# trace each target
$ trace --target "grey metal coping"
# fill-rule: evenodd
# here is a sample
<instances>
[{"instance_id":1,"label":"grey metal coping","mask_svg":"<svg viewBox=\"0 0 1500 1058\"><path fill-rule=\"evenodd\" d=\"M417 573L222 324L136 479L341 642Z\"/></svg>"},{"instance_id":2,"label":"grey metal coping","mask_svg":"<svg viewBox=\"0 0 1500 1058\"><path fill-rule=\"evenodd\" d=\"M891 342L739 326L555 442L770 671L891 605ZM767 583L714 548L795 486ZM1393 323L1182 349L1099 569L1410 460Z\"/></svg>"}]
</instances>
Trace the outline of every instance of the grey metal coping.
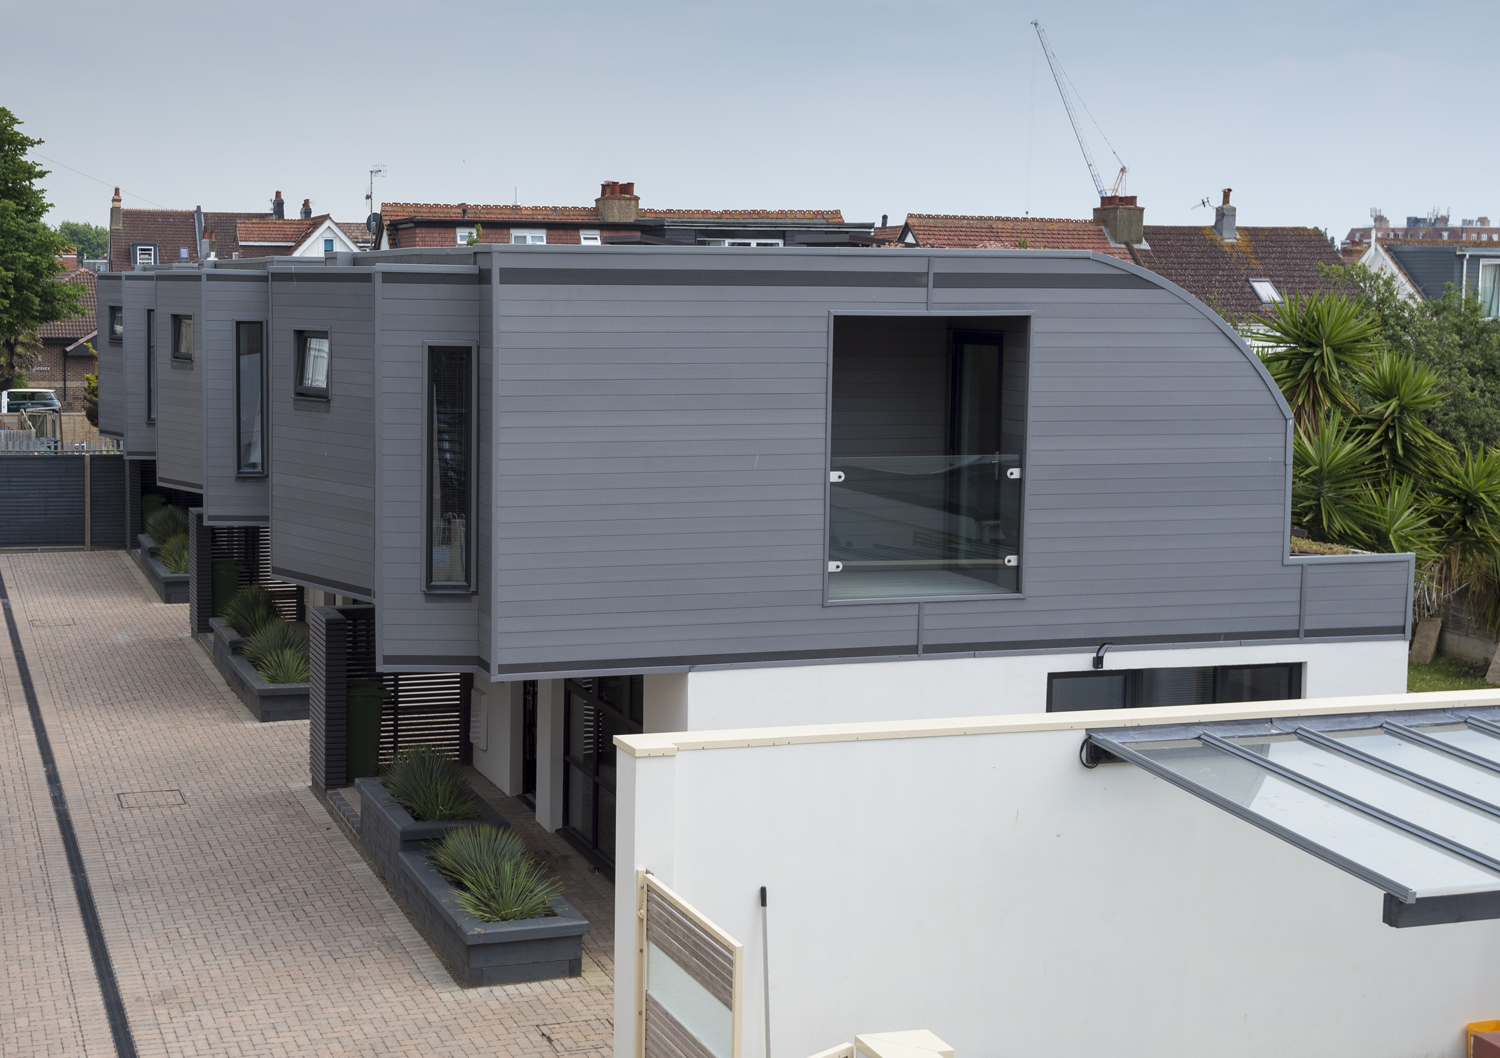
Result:
<instances>
[{"instance_id":1,"label":"grey metal coping","mask_svg":"<svg viewBox=\"0 0 1500 1058\"><path fill-rule=\"evenodd\" d=\"M1097 734L1122 744L1195 740L1205 733L1225 738L1240 738L1258 736L1294 736L1298 727L1322 733L1341 731L1379 731L1387 722L1412 727L1465 724L1470 717L1500 725L1500 706L1463 707L1297 717L1293 716L1256 720L1244 720L1088 729L1089 736Z\"/></svg>"}]
</instances>

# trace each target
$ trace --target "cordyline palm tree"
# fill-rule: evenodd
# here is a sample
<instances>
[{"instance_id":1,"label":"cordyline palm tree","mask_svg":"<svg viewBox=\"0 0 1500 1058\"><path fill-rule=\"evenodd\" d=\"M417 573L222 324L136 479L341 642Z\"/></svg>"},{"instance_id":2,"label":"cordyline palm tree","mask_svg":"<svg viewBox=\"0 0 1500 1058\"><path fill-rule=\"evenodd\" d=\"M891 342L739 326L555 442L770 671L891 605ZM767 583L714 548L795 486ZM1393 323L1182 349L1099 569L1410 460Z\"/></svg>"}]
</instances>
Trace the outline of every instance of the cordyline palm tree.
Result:
<instances>
[{"instance_id":1,"label":"cordyline palm tree","mask_svg":"<svg viewBox=\"0 0 1500 1058\"><path fill-rule=\"evenodd\" d=\"M1382 351L1358 378L1358 384L1368 399L1357 423L1357 429L1366 438L1387 482L1394 483L1398 475L1422 472L1439 453L1451 453L1452 446L1427 425L1424 416L1442 402L1446 394L1438 389L1439 379L1435 371L1404 356Z\"/></svg>"},{"instance_id":2,"label":"cordyline palm tree","mask_svg":"<svg viewBox=\"0 0 1500 1058\"><path fill-rule=\"evenodd\" d=\"M1445 540L1443 532L1434 522L1434 514L1418 492L1415 484L1410 479L1401 479L1379 490L1371 489L1360 503L1360 517L1363 524L1362 542L1373 550L1384 553L1413 552L1419 566L1432 562L1440 557Z\"/></svg>"},{"instance_id":3,"label":"cordyline palm tree","mask_svg":"<svg viewBox=\"0 0 1500 1058\"><path fill-rule=\"evenodd\" d=\"M1288 299L1275 303L1269 316L1252 318L1251 340L1267 349L1261 357L1291 406L1299 429L1310 429L1324 412L1335 410L1359 412L1356 386L1361 375L1373 366L1378 353L1384 348L1378 321L1357 299L1341 295L1317 294L1307 297L1294 292Z\"/></svg>"},{"instance_id":4,"label":"cordyline palm tree","mask_svg":"<svg viewBox=\"0 0 1500 1058\"><path fill-rule=\"evenodd\" d=\"M1493 449L1474 451L1465 449L1462 453L1451 451L1434 458L1427 486L1434 512L1434 522L1444 536L1444 557L1438 571L1440 585L1445 594L1455 591L1461 584L1460 574L1465 561L1493 564L1500 558L1500 453Z\"/></svg>"},{"instance_id":5,"label":"cordyline palm tree","mask_svg":"<svg viewBox=\"0 0 1500 1058\"><path fill-rule=\"evenodd\" d=\"M1362 539L1365 507L1369 500L1372 478L1371 449L1368 442L1356 433L1337 409L1324 409L1310 428L1299 426L1294 437L1293 498L1293 523L1307 529L1319 539L1331 542L1344 542Z\"/></svg>"}]
</instances>

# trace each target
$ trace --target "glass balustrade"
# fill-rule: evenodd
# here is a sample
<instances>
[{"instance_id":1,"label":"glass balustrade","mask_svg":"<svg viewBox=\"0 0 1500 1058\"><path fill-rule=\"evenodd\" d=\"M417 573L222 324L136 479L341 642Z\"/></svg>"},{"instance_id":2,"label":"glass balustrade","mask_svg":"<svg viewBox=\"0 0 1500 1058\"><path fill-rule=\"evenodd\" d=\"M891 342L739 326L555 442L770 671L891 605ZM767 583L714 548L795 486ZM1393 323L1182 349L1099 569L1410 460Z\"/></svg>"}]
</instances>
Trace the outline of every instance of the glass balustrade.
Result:
<instances>
[{"instance_id":1,"label":"glass balustrade","mask_svg":"<svg viewBox=\"0 0 1500 1058\"><path fill-rule=\"evenodd\" d=\"M837 600L987 595L1019 591L1020 457L995 453L934 456L839 457L832 460L829 556L829 599Z\"/></svg>"}]
</instances>

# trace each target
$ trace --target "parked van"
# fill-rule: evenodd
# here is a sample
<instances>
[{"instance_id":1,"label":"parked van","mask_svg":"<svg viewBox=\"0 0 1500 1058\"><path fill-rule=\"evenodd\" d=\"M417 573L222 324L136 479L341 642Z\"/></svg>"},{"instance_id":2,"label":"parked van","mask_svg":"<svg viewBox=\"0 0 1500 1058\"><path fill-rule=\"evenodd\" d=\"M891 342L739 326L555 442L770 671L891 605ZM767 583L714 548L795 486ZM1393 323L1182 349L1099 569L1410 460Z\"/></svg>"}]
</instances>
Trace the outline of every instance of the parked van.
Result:
<instances>
[{"instance_id":1,"label":"parked van","mask_svg":"<svg viewBox=\"0 0 1500 1058\"><path fill-rule=\"evenodd\" d=\"M39 389L12 389L0 392L0 414L32 410L57 410L62 407L54 391Z\"/></svg>"}]
</instances>

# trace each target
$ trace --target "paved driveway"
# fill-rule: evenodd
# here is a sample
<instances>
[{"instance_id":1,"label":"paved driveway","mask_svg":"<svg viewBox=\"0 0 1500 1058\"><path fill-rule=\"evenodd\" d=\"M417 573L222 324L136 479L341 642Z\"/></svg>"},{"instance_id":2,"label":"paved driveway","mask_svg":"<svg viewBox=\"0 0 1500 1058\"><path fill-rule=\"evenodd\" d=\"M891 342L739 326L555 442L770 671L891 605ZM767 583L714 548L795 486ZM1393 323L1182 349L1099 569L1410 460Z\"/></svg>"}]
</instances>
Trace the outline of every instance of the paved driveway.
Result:
<instances>
[{"instance_id":1,"label":"paved driveway","mask_svg":"<svg viewBox=\"0 0 1500 1058\"><path fill-rule=\"evenodd\" d=\"M0 555L0 566L69 808L131 1034L140 1055L587 1055L607 1052L611 1033L609 886L560 841L525 823L524 835L563 878L568 896L594 922L583 979L463 991L453 984L307 789L307 722L260 724L248 721L186 634L187 607L150 603L119 552ZM11 644L0 627L0 1055L24 1058L47 1055L113 1056L116 1049ZM483 782L475 784L512 820L523 820L523 809Z\"/></svg>"}]
</instances>

